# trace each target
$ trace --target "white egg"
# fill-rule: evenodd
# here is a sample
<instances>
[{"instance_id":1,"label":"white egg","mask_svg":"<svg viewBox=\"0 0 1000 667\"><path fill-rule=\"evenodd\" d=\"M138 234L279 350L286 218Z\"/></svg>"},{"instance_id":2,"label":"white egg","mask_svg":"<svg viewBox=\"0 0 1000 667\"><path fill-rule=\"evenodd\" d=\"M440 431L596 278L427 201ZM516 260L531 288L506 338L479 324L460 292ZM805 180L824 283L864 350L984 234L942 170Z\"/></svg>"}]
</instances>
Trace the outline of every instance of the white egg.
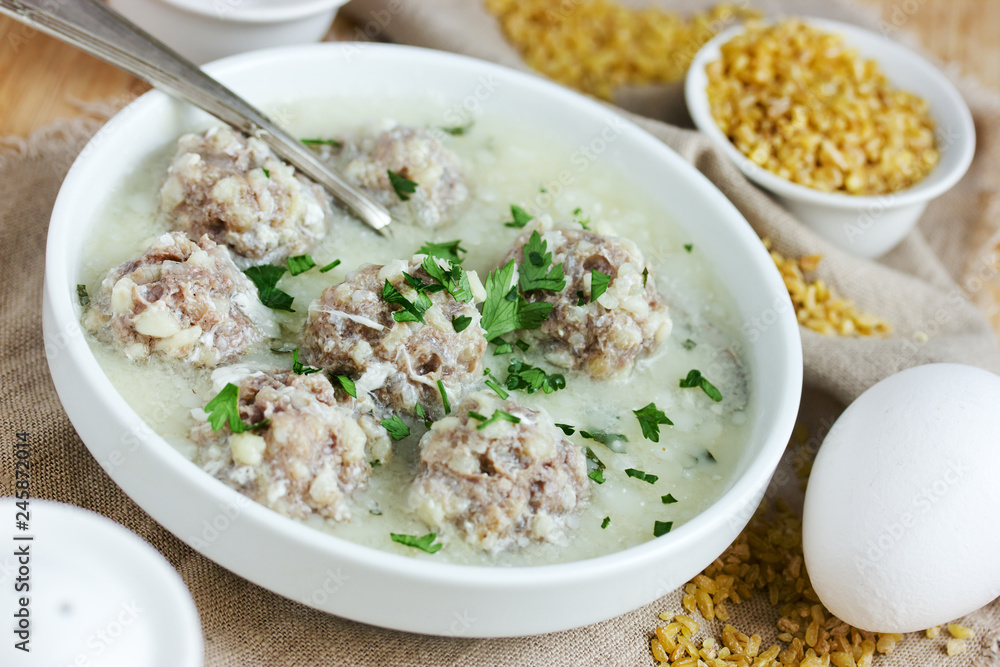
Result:
<instances>
[{"instance_id":1,"label":"white egg","mask_svg":"<svg viewBox=\"0 0 1000 667\"><path fill-rule=\"evenodd\" d=\"M806 564L814 589L823 603L835 616L861 629L880 632L910 632L938 625L972 612L1000 596L1000 377L981 369L955 364L932 364L905 370L876 384L854 401L835 423L818 452L808 484L803 515L803 545Z\"/></svg>"}]
</instances>

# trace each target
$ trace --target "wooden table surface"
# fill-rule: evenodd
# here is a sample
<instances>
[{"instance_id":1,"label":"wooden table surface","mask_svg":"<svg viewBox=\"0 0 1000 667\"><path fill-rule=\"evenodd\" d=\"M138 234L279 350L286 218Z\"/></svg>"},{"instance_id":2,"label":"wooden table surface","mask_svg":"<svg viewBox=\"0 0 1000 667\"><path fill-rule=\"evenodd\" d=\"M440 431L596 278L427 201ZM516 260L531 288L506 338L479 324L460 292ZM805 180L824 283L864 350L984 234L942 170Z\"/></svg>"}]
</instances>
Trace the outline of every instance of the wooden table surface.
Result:
<instances>
[{"instance_id":1,"label":"wooden table surface","mask_svg":"<svg viewBox=\"0 0 1000 667\"><path fill-rule=\"evenodd\" d=\"M0 136L25 135L55 119L81 114L79 102L95 102L110 98L129 99L149 87L125 73L4 16L0 16ZM886 26L916 32L928 50L942 58L959 62L965 71L1000 91L1000 2L993 0L864 0L868 4L880 6Z\"/></svg>"}]
</instances>

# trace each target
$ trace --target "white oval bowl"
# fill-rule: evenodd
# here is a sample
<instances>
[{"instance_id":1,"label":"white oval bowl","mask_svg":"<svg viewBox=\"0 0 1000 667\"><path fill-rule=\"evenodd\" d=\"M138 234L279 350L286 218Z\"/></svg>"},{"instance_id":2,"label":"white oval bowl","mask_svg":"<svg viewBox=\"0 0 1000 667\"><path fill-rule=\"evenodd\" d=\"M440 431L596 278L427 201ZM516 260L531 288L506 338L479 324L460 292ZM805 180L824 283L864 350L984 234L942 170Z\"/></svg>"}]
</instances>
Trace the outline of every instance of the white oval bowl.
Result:
<instances>
[{"instance_id":1,"label":"white oval bowl","mask_svg":"<svg viewBox=\"0 0 1000 667\"><path fill-rule=\"evenodd\" d=\"M190 0L107 0L115 10L196 64L201 64L221 58L258 49L318 42L326 35L339 7L348 0Z\"/></svg>"},{"instance_id":2,"label":"white oval bowl","mask_svg":"<svg viewBox=\"0 0 1000 667\"><path fill-rule=\"evenodd\" d=\"M118 114L90 142L71 169L56 200L48 238L44 307L45 346L55 386L72 422L97 461L135 501L175 535L226 568L281 595L339 616L394 629L441 635L512 636L538 634L581 626L634 610L681 585L719 555L731 543L752 515L782 454L796 416L802 382L802 358L798 328L786 290L766 250L742 216L707 179L665 145L600 104L541 79L472 59L434 51L389 45L321 44L246 54L211 65L207 71L259 106L352 93L361 97L392 93L420 98L431 91L458 110L473 107L539 128L582 148L599 139L610 124L621 132L600 157L651 194L703 252L737 305L748 343L744 351L749 380L751 429L742 459L726 492L704 512L667 535L611 555L564 564L508 568L474 567L416 560L353 543L307 527L255 503L208 475L153 432L125 402L99 367L81 331L76 293L83 245L108 194L139 164L189 129L205 127L209 117L158 92L148 93Z\"/></svg>"},{"instance_id":3,"label":"white oval bowl","mask_svg":"<svg viewBox=\"0 0 1000 667\"><path fill-rule=\"evenodd\" d=\"M713 140L750 180L773 194L797 218L832 243L854 254L872 258L881 256L897 245L913 228L929 202L955 185L969 168L975 149L975 131L971 113L959 92L937 68L912 50L882 36L850 24L808 17L797 17L813 27L843 36L847 44L857 49L861 57L875 60L893 87L913 93L929 101L931 115L936 123L940 162L924 179L907 189L883 195L863 196L823 192L786 180L754 163L730 142L714 121L708 103L706 65L721 58L720 47L745 30L743 25L734 26L720 33L701 48L693 60L685 80L685 97L688 110L697 128Z\"/></svg>"}]
</instances>

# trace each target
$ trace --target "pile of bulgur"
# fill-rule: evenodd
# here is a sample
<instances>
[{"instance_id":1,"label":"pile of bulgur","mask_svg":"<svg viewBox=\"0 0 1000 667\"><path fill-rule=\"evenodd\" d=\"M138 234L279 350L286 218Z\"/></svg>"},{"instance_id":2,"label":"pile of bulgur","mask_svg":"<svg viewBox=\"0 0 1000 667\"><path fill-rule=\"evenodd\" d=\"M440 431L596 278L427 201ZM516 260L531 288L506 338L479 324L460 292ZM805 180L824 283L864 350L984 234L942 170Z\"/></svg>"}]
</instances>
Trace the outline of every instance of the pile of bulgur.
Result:
<instances>
[{"instance_id":1,"label":"pile of bulgur","mask_svg":"<svg viewBox=\"0 0 1000 667\"><path fill-rule=\"evenodd\" d=\"M652 655L657 661L677 667L862 667L870 667L877 654L890 654L904 637L896 633L873 633L854 628L831 614L820 602L810 583L804 564L801 520L782 499L778 499L772 512L765 502L734 543L718 558L684 587L681 603L687 614L659 614L666 624L656 628L650 642ZM761 635L746 635L727 623L718 637L705 637L699 642L694 638L702 626L691 617L698 613L708 621L729 621L728 604L739 604L757 594L764 594L779 616L775 626L777 642L765 648ZM965 640L974 636L973 630L958 624L948 624L950 637L945 646L946 655L957 655L965 650ZM927 638L938 637L941 627L926 630Z\"/></svg>"},{"instance_id":2,"label":"pile of bulgur","mask_svg":"<svg viewBox=\"0 0 1000 667\"><path fill-rule=\"evenodd\" d=\"M791 298L798 322L805 327L823 334L856 337L887 335L893 330L890 324L877 316L859 311L851 300L838 297L822 279L808 281L804 275L817 270L822 255L806 255L796 259L786 257L774 250L770 238L763 241L780 273Z\"/></svg>"},{"instance_id":3,"label":"pile of bulgur","mask_svg":"<svg viewBox=\"0 0 1000 667\"><path fill-rule=\"evenodd\" d=\"M609 0L485 0L485 7L496 16L507 39L517 48L528 65L559 82L604 99L611 99L613 89L621 86L671 82L682 79L697 50L735 19L760 15L732 4L722 4L686 19L657 8L631 9Z\"/></svg>"},{"instance_id":4,"label":"pile of bulgur","mask_svg":"<svg viewBox=\"0 0 1000 667\"><path fill-rule=\"evenodd\" d=\"M752 25L721 47L721 58L706 66L708 100L714 121L733 144L753 162L783 178L820 191L860 195L886 194L904 189L923 179L940 160L928 101L891 86L875 61L862 59L855 49L849 48L840 35L824 32L792 18L770 26Z\"/></svg>"}]
</instances>

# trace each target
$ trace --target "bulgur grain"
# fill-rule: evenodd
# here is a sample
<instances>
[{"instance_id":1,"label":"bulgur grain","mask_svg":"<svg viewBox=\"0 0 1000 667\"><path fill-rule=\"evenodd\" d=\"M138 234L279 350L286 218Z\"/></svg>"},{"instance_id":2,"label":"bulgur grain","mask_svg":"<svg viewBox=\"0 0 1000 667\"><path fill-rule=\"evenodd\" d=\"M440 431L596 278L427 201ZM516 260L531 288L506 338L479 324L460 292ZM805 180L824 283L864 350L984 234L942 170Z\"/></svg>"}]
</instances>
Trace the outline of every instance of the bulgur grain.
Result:
<instances>
[{"instance_id":1,"label":"bulgur grain","mask_svg":"<svg viewBox=\"0 0 1000 667\"><path fill-rule=\"evenodd\" d=\"M613 90L619 86L670 82L682 79L697 50L733 20L760 14L732 4L722 4L686 19L654 7L635 9L625 7L611 0L577 0L555 3L550 0L485 0L485 7L497 18L506 37L519 51L527 64L557 81L604 99L611 99Z\"/></svg>"},{"instance_id":2,"label":"bulgur grain","mask_svg":"<svg viewBox=\"0 0 1000 667\"><path fill-rule=\"evenodd\" d=\"M752 25L721 47L721 57L706 67L708 82L706 91L713 119L730 141L756 164L785 179L816 190L857 195L885 194L905 189L922 180L940 160L927 101L915 95L892 88L874 61L864 60L837 35L824 32L792 18L770 26Z\"/></svg>"}]
</instances>

